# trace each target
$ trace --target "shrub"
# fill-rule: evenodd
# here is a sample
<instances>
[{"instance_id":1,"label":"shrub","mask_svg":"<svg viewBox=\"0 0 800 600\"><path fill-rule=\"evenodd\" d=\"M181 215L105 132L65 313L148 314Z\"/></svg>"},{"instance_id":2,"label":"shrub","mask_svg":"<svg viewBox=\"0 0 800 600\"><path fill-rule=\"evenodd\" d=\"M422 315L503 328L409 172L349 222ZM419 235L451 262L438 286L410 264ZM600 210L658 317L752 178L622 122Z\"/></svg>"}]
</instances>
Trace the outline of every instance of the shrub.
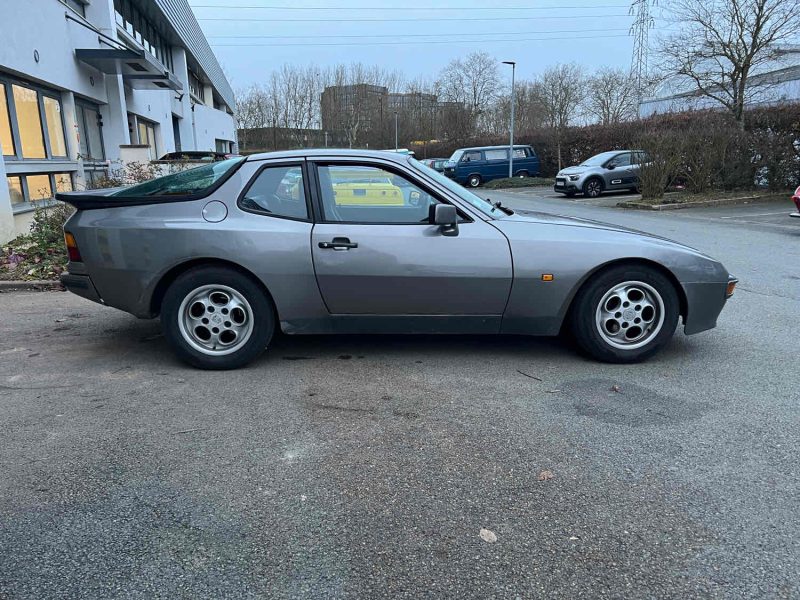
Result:
<instances>
[{"instance_id":1,"label":"shrub","mask_svg":"<svg viewBox=\"0 0 800 600\"><path fill-rule=\"evenodd\" d=\"M74 211L71 206L61 203L56 203L48 206L40 205L35 208L30 233L19 236L7 244L0 255L0 264L5 270L7 276L13 279L54 279L64 270L68 260L65 247L63 230L64 224Z\"/></svg>"}]
</instances>

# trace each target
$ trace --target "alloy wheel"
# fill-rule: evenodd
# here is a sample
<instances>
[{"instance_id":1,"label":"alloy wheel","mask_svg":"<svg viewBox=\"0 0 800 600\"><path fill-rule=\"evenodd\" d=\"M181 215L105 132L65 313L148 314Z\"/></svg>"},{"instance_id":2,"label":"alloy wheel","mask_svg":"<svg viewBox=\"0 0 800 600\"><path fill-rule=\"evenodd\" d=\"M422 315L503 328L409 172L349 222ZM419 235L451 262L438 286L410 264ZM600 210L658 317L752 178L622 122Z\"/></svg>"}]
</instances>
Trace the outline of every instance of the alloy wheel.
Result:
<instances>
[{"instance_id":1,"label":"alloy wheel","mask_svg":"<svg viewBox=\"0 0 800 600\"><path fill-rule=\"evenodd\" d=\"M599 333L606 343L618 349L631 350L644 346L656 336L663 326L665 313L663 299L657 290L649 284L638 281L627 281L616 285L605 293L598 304L595 316L595 323Z\"/></svg>"},{"instance_id":2,"label":"alloy wheel","mask_svg":"<svg viewBox=\"0 0 800 600\"><path fill-rule=\"evenodd\" d=\"M205 285L191 291L183 300L178 311L178 323L180 332L185 341L196 350L206 355L217 356L231 354L246 344L253 331L254 325L253 310L244 296L233 288L223 285Z\"/></svg>"}]
</instances>

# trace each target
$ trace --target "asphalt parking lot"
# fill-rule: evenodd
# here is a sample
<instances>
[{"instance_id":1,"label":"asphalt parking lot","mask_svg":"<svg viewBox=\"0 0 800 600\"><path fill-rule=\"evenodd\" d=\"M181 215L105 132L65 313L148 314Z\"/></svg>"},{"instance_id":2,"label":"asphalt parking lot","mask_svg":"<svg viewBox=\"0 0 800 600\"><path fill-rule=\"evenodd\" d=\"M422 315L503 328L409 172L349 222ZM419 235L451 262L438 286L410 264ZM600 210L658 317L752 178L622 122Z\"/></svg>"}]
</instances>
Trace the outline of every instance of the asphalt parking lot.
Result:
<instances>
[{"instance_id":1,"label":"asphalt parking lot","mask_svg":"<svg viewBox=\"0 0 800 600\"><path fill-rule=\"evenodd\" d=\"M800 371L798 367L800 299L800 222L788 218L790 202L651 213L608 208L609 198L594 202L556 200L551 194L490 192L489 196L517 208L552 211L614 222L671 237L718 257L742 282L715 330L687 338L679 331L666 351L645 365L613 366L586 361L559 340L479 337L281 337L253 367L230 373L199 372L177 364L166 347L159 326L60 292L0 293L0 598L109 597L420 598L685 598L788 598L800 596ZM494 532L496 542L482 540L481 528Z\"/></svg>"}]
</instances>

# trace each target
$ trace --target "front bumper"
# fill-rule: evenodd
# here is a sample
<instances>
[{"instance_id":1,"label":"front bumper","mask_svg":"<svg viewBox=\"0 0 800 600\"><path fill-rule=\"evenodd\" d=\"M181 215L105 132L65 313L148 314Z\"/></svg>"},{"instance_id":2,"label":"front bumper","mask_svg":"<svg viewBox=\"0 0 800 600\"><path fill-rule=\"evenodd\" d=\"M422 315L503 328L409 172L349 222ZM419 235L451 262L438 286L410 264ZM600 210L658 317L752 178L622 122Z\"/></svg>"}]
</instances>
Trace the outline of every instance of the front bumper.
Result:
<instances>
[{"instance_id":1,"label":"front bumper","mask_svg":"<svg viewBox=\"0 0 800 600\"><path fill-rule=\"evenodd\" d=\"M727 281L710 283L704 282L682 284L687 303L687 308L684 320L684 334L690 335L711 329L716 327L718 317L728 300L733 294L728 292L730 284L738 283L738 279L730 275Z\"/></svg>"},{"instance_id":2,"label":"front bumper","mask_svg":"<svg viewBox=\"0 0 800 600\"><path fill-rule=\"evenodd\" d=\"M81 275L65 272L60 275L60 280L63 286L69 291L77 295L92 301L102 304L104 303L88 275Z\"/></svg>"}]
</instances>

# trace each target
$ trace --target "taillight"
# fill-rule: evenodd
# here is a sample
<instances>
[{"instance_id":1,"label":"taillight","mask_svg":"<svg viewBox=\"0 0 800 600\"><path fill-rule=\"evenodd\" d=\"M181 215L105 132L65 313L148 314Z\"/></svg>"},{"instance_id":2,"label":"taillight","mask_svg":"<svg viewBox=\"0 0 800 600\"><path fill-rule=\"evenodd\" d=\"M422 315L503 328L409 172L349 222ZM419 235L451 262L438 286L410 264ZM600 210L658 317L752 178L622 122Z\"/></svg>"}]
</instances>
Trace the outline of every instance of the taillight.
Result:
<instances>
[{"instance_id":1,"label":"taillight","mask_svg":"<svg viewBox=\"0 0 800 600\"><path fill-rule=\"evenodd\" d=\"M70 262L82 262L81 255L74 237L70 232L65 232L65 241Z\"/></svg>"}]
</instances>

